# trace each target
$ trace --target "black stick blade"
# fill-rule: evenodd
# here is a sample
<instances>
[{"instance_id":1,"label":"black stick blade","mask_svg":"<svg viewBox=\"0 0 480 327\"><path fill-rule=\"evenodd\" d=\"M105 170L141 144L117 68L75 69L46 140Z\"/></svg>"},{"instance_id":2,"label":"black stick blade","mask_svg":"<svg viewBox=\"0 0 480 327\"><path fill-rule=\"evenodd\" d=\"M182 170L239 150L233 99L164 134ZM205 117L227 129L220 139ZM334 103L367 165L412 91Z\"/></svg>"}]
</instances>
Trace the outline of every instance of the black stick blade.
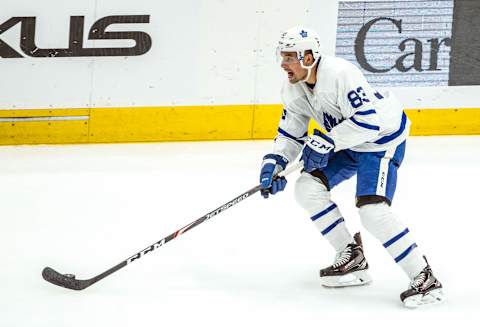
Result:
<instances>
[{"instance_id":1,"label":"black stick blade","mask_svg":"<svg viewBox=\"0 0 480 327\"><path fill-rule=\"evenodd\" d=\"M77 290L82 290L91 285L92 283L88 280L77 280L74 275L68 274L62 274L49 267L45 267L42 272L42 276L46 281L51 283L68 289Z\"/></svg>"}]
</instances>

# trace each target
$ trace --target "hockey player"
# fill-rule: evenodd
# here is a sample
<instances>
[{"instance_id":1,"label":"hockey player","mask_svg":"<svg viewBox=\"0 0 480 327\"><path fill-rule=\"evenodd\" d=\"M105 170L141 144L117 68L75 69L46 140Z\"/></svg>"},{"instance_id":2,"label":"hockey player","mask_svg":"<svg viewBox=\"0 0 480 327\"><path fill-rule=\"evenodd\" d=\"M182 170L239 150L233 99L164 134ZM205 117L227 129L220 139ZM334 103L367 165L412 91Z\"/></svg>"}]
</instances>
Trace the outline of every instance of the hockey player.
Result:
<instances>
[{"instance_id":1,"label":"hockey player","mask_svg":"<svg viewBox=\"0 0 480 327\"><path fill-rule=\"evenodd\" d=\"M399 221L391 210L391 206L396 187L397 172L403 160L410 123L402 108L393 95L388 92L378 92L370 86L359 69L346 60L321 54L319 40L315 32L304 27L294 27L282 33L277 50L277 55L288 78L282 89L283 110L272 152L264 156L260 176L262 194L265 198L284 189L287 182L285 178L273 179L274 175L281 171L301 153L305 168L295 185L295 197L300 206L304 208L315 225L336 251L336 258L331 266L320 270L320 276L323 286L338 287L368 284L371 280L359 232L352 237L336 204L330 199L330 190L343 181L357 174L356 201L362 225L376 237L411 280L408 289L399 295L402 301L409 308L443 300L442 287L405 226ZM314 120L328 133L324 134L315 129L313 136L307 136L307 130L310 119Z\"/></svg>"}]
</instances>

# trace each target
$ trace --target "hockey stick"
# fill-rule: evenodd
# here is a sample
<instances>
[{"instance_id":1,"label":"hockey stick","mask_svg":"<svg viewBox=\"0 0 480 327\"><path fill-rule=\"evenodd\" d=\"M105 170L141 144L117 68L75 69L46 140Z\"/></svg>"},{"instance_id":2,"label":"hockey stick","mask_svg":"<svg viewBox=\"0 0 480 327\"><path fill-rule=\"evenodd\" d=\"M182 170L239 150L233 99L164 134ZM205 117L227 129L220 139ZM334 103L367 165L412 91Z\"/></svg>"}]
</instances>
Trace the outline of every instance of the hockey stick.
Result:
<instances>
[{"instance_id":1,"label":"hockey stick","mask_svg":"<svg viewBox=\"0 0 480 327\"><path fill-rule=\"evenodd\" d=\"M112 274L148 253L153 251L168 242L189 230L197 226L249 197L254 194L260 191L260 185L258 185L239 196L194 221L141 251L102 273L90 279L84 280L76 279L74 274L62 274L49 267L45 267L42 272L43 278L48 282L66 288L74 290L82 290L88 287L102 279ZM298 162L287 169L281 172L273 178L283 177L300 168L303 167L303 162Z\"/></svg>"}]
</instances>

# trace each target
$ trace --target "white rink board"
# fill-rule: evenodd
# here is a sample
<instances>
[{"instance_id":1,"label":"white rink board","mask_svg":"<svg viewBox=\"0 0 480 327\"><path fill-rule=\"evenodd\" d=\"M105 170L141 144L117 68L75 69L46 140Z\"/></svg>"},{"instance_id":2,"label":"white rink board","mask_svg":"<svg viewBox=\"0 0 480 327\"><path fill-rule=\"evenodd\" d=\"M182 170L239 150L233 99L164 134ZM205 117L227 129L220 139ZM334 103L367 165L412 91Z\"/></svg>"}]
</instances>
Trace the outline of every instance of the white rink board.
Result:
<instances>
[{"instance_id":1,"label":"white rink board","mask_svg":"<svg viewBox=\"0 0 480 327\"><path fill-rule=\"evenodd\" d=\"M152 37L152 47L146 54L134 57L31 58L11 59L0 58L2 77L0 81L0 109L66 108L199 105L256 104L280 103L279 88L284 77L275 60L275 46L281 31L295 25L305 25L315 29L320 33L324 53L333 54L335 50L336 21L338 6L337 0L308 1L304 0L294 2L283 0L248 1L220 0L201 1L185 0L170 2L147 0L140 1L110 0L85 1L61 0L31 1L23 0L1 0L0 23L12 17L37 16L35 42L40 47L66 47L68 43L70 16L85 16L84 47L117 46L132 46L133 41L110 40L88 41L86 35L91 25L100 18L113 15L150 15L150 24L111 25L108 31L143 31ZM394 89L407 108L445 108L480 107L476 97L479 86L468 87L410 88ZM2 39L19 53L20 23L0 35Z\"/></svg>"}]
</instances>

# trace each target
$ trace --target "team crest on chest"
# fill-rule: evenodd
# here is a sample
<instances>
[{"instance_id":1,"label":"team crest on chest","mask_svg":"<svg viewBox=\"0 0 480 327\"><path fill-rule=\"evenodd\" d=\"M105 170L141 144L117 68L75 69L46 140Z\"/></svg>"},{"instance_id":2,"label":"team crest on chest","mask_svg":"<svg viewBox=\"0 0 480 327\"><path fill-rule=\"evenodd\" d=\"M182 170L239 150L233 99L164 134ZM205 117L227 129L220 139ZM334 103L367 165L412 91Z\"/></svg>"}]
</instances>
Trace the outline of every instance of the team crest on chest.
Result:
<instances>
[{"instance_id":1,"label":"team crest on chest","mask_svg":"<svg viewBox=\"0 0 480 327\"><path fill-rule=\"evenodd\" d=\"M343 120L337 120L337 119L326 112L324 112L323 115L323 124L325 129L329 132L337 125Z\"/></svg>"}]
</instances>

